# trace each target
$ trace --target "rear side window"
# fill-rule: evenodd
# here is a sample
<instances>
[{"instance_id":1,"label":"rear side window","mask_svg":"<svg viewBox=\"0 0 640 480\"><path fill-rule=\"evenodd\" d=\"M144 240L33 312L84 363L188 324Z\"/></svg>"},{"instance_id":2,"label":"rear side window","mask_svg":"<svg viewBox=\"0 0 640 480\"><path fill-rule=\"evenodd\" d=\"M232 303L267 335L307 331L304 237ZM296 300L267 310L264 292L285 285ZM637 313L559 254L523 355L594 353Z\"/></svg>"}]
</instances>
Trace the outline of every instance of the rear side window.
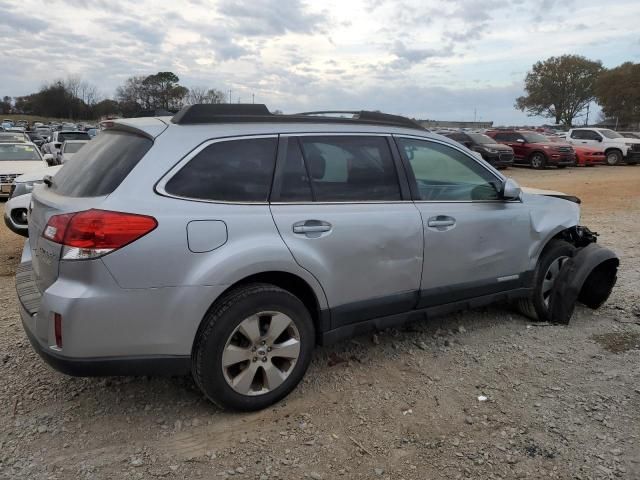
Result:
<instances>
[{"instance_id":1,"label":"rear side window","mask_svg":"<svg viewBox=\"0 0 640 480\"><path fill-rule=\"evenodd\" d=\"M247 139L216 142L205 148L176 173L166 184L165 189L167 193L182 197L207 200L237 202L266 202L268 198L275 164L277 138L253 138Z\"/></svg>"},{"instance_id":2,"label":"rear side window","mask_svg":"<svg viewBox=\"0 0 640 480\"><path fill-rule=\"evenodd\" d=\"M311 179L312 193L315 201L360 201L401 200L401 195L396 171L386 138L377 136L331 136L327 137L299 137L306 169Z\"/></svg>"},{"instance_id":3,"label":"rear side window","mask_svg":"<svg viewBox=\"0 0 640 480\"><path fill-rule=\"evenodd\" d=\"M62 195L74 197L90 197L107 195L113 192L143 157L151 147L153 143L150 139L136 134L114 130L108 130L82 147L61 169L55 176L51 189Z\"/></svg>"}]
</instances>

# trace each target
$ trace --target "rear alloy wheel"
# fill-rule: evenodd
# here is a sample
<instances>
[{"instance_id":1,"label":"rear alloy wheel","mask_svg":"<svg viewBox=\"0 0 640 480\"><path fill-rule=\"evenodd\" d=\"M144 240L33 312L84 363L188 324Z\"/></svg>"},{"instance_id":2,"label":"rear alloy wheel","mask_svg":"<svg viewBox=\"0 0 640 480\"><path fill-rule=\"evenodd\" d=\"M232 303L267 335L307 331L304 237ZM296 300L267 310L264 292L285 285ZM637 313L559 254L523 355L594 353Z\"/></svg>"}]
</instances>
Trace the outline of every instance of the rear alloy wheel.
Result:
<instances>
[{"instance_id":1,"label":"rear alloy wheel","mask_svg":"<svg viewBox=\"0 0 640 480\"><path fill-rule=\"evenodd\" d=\"M621 151L613 150L606 153L606 161L609 166L614 166L620 164L622 161L622 155Z\"/></svg>"},{"instance_id":2,"label":"rear alloy wheel","mask_svg":"<svg viewBox=\"0 0 640 480\"><path fill-rule=\"evenodd\" d=\"M536 152L531 156L530 161L531 167L535 169L543 169L546 165L546 159L545 155L539 152Z\"/></svg>"},{"instance_id":3,"label":"rear alloy wheel","mask_svg":"<svg viewBox=\"0 0 640 480\"><path fill-rule=\"evenodd\" d=\"M534 273L532 294L527 298L520 300L517 305L520 312L531 319L543 322L547 322L551 320L550 315L550 299L556 280L561 269L565 262L575 254L575 247L567 242L562 240L553 240L544 250L539 259Z\"/></svg>"},{"instance_id":4,"label":"rear alloy wheel","mask_svg":"<svg viewBox=\"0 0 640 480\"><path fill-rule=\"evenodd\" d=\"M291 392L303 377L310 362L315 341L315 334L312 319L304 304L290 292L269 284L251 284L230 292L218 301L205 318L198 334L192 356L192 370L195 381L208 398L224 408L246 411L259 410L275 403Z\"/></svg>"}]
</instances>

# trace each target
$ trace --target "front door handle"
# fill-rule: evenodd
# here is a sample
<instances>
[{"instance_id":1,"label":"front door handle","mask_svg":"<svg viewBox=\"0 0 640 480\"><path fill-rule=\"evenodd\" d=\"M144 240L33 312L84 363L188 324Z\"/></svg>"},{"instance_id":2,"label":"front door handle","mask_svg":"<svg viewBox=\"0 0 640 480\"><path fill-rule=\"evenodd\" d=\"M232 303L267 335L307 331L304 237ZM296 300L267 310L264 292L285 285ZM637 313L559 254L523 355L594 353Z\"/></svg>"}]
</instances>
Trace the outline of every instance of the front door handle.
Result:
<instances>
[{"instance_id":1,"label":"front door handle","mask_svg":"<svg viewBox=\"0 0 640 480\"><path fill-rule=\"evenodd\" d=\"M311 233L314 234L328 232L332 229L332 225L328 222L317 220L307 220L305 221L296 222L293 226L293 232L299 234L307 234Z\"/></svg>"},{"instance_id":2,"label":"front door handle","mask_svg":"<svg viewBox=\"0 0 640 480\"><path fill-rule=\"evenodd\" d=\"M428 227L440 229L446 229L455 226L456 221L453 217L442 215L437 216L429 218L427 223Z\"/></svg>"}]
</instances>

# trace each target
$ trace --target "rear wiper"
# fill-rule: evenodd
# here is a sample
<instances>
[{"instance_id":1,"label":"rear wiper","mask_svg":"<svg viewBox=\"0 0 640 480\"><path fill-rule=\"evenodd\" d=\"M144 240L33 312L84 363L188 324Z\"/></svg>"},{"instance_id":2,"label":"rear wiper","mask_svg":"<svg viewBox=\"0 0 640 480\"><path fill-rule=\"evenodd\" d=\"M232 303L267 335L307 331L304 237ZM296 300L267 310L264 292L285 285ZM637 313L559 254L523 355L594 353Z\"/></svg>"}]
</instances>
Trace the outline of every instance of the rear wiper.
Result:
<instances>
[{"instance_id":1,"label":"rear wiper","mask_svg":"<svg viewBox=\"0 0 640 480\"><path fill-rule=\"evenodd\" d=\"M53 179L51 175L45 175L43 178L43 183L48 186L46 187L51 187L53 184Z\"/></svg>"}]
</instances>

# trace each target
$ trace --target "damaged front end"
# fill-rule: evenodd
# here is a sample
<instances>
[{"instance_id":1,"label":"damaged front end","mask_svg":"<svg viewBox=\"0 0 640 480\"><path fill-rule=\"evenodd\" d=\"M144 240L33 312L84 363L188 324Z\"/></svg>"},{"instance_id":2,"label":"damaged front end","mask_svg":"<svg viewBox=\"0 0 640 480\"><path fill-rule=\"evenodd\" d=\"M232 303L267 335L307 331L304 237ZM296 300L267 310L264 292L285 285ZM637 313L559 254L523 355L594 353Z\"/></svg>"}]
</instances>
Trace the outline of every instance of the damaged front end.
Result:
<instances>
[{"instance_id":1,"label":"damaged front end","mask_svg":"<svg viewBox=\"0 0 640 480\"><path fill-rule=\"evenodd\" d=\"M556 280L550 299L550 311L551 321L555 323L568 324L572 316L577 301L592 309L597 309L608 299L616 282L619 259L614 252L597 244L597 234L582 226L577 226L563 232L564 239L576 247L576 253L564 263Z\"/></svg>"}]
</instances>

